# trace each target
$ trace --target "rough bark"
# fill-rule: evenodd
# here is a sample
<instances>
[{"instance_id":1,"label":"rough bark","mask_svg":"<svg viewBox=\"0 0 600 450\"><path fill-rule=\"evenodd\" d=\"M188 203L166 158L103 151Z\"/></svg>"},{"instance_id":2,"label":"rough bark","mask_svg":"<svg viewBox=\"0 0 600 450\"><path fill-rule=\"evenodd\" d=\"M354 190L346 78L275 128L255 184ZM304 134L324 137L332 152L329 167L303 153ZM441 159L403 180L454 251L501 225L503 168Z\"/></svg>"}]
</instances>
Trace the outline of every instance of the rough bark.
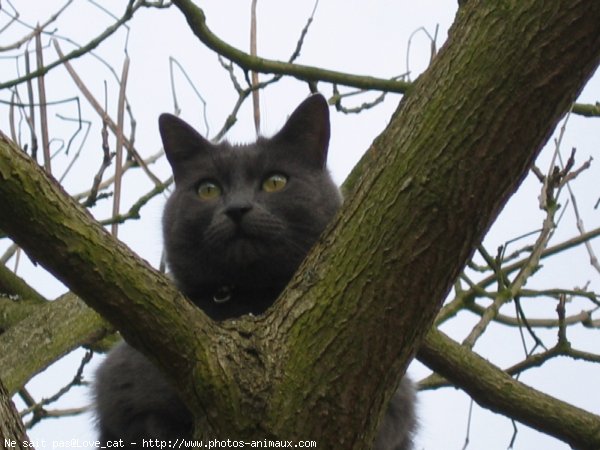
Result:
<instances>
[{"instance_id":1,"label":"rough bark","mask_svg":"<svg viewBox=\"0 0 600 450\"><path fill-rule=\"evenodd\" d=\"M91 309L73 294L69 293L56 300L37 307L27 318L0 335L0 374L0 378L4 381L6 388L11 395L24 386L29 379L45 369L55 361L71 351L83 345L89 345L94 343L110 332L111 328L96 312Z\"/></svg>"},{"instance_id":2,"label":"rough bark","mask_svg":"<svg viewBox=\"0 0 600 450\"><path fill-rule=\"evenodd\" d=\"M0 264L0 335L5 331L29 316L39 308L47 303L46 299L34 289L30 287L27 283L3 264Z\"/></svg>"},{"instance_id":3,"label":"rough bark","mask_svg":"<svg viewBox=\"0 0 600 450\"><path fill-rule=\"evenodd\" d=\"M15 407L0 379L0 449L12 449L19 450L29 448L25 443L29 443L23 424Z\"/></svg>"},{"instance_id":4,"label":"rough bark","mask_svg":"<svg viewBox=\"0 0 600 450\"><path fill-rule=\"evenodd\" d=\"M5 139L0 139L0 197L4 213L0 214L0 227L29 253L118 328L130 342L163 367L199 418L199 434L206 437L316 439L320 448L362 449L371 441L383 403L390 396L409 359L431 324L450 285L499 211L524 176L529 165L600 60L600 3L591 0L561 1L526 0L497 2L468 2L460 9L449 39L430 68L407 93L386 130L375 141L347 183L349 195L343 211L275 307L264 318L244 318L219 325L212 322L190 304L162 277L113 239L55 185L51 184L37 166ZM193 28L195 10L188 1L174 1L187 15Z\"/></svg>"},{"instance_id":5,"label":"rough bark","mask_svg":"<svg viewBox=\"0 0 600 450\"><path fill-rule=\"evenodd\" d=\"M35 375L43 370L70 351L82 345L98 350L106 350L117 338L103 337L111 335L112 327L94 311L74 295L68 293L53 301L49 301L4 265L0 264L0 350L0 375L9 393L13 394L22 387Z\"/></svg>"},{"instance_id":6,"label":"rough bark","mask_svg":"<svg viewBox=\"0 0 600 450\"><path fill-rule=\"evenodd\" d=\"M4 264L0 264L0 295L15 296L18 301L22 300L30 302L36 305L44 304L45 298L35 290L29 286L26 282L9 269Z\"/></svg>"}]
</instances>

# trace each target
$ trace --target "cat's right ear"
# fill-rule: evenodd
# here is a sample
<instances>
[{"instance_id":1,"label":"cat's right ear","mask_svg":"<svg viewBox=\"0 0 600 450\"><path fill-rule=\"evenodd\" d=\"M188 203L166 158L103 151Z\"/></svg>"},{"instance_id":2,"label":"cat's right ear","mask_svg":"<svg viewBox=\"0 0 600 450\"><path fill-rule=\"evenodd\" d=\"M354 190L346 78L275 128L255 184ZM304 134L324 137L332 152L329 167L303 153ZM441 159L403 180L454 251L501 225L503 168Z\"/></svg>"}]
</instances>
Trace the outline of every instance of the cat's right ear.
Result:
<instances>
[{"instance_id":1,"label":"cat's right ear","mask_svg":"<svg viewBox=\"0 0 600 450\"><path fill-rule=\"evenodd\" d=\"M176 183L182 175L187 161L195 155L212 147L212 144L198 133L194 128L180 118L170 114L165 113L160 115L159 120L159 129L162 140L165 153L168 160L172 168Z\"/></svg>"}]
</instances>

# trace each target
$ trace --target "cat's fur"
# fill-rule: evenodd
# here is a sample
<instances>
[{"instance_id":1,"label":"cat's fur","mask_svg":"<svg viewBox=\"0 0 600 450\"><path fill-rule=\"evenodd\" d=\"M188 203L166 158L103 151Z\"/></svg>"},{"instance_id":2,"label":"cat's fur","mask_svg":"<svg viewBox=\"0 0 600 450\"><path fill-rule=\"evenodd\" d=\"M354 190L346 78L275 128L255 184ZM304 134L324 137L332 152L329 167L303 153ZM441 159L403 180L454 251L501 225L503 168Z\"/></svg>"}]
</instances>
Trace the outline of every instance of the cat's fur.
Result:
<instances>
[{"instance_id":1,"label":"cat's fur","mask_svg":"<svg viewBox=\"0 0 600 450\"><path fill-rule=\"evenodd\" d=\"M261 314L273 303L340 206L341 197L326 168L329 133L328 105L322 96L314 95L305 100L293 113L281 131L271 138L259 138L256 143L248 145L211 144L184 122L171 115L161 115L159 125L166 154L173 170L176 188L166 204L163 219L164 238L168 265L178 287L197 305L216 321L248 314ZM96 410L101 442L122 439L126 442L139 442L141 438L175 439L191 437L191 418L184 404L155 367L142 355L125 343L113 350L98 370L95 385ZM404 379L392 400L382 424L375 446L376 450L410 450L414 421L414 394L410 381ZM268 192L263 183L271 183L273 175L286 178L282 187L278 177L276 192ZM205 188L210 198L201 198Z\"/></svg>"}]
</instances>

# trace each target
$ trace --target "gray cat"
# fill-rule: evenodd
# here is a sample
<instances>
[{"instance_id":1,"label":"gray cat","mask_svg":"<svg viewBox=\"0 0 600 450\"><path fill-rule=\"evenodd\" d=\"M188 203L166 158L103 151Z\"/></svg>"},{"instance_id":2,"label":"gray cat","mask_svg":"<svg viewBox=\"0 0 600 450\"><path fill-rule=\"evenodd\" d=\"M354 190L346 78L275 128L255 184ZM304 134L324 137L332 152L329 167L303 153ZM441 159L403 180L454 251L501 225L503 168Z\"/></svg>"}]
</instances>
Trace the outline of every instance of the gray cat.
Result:
<instances>
[{"instance_id":1,"label":"gray cat","mask_svg":"<svg viewBox=\"0 0 600 450\"><path fill-rule=\"evenodd\" d=\"M246 314L261 314L274 302L340 206L341 197L326 168L329 133L329 115L327 103L321 95L313 95L305 100L292 114L282 129L272 138L259 138L256 143L247 145L211 144L181 119L164 113L158 121L167 158L173 170L176 188L166 205L162 219L167 262L177 286L212 319L222 320ZM94 390L101 443L122 439L125 443L136 442L140 445L142 438L169 440L191 437L192 427L191 414L156 367L133 348L124 343L112 350L97 372ZM414 391L409 380L405 378L393 398L380 428L375 446L376 450L408 450L412 448L411 436L415 426L414 409Z\"/></svg>"}]
</instances>

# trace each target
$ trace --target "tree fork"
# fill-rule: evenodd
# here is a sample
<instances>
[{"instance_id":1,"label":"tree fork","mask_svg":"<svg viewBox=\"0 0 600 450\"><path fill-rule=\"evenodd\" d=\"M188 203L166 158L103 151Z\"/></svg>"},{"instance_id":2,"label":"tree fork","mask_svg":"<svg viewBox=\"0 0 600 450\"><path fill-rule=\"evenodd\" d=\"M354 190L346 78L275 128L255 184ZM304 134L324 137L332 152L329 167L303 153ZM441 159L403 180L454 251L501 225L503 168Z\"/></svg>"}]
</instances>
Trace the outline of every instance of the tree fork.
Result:
<instances>
[{"instance_id":1,"label":"tree fork","mask_svg":"<svg viewBox=\"0 0 600 450\"><path fill-rule=\"evenodd\" d=\"M243 318L220 325L211 322L178 294L165 278L157 274L115 242L18 150L0 138L0 196L5 214L0 214L0 226L22 247L122 331L125 337L164 369L180 389L194 413L207 412L200 421L202 436L277 437L288 439L317 439L320 448L362 449L372 440L382 407L392 393L408 361L431 324L452 282L512 192L516 189L542 145L600 61L600 3L590 0L476 2L471 0L460 9L446 43L430 67L409 90L386 130L377 138L347 183L349 194L341 215L308 259L279 302L264 318Z\"/></svg>"}]
</instances>

